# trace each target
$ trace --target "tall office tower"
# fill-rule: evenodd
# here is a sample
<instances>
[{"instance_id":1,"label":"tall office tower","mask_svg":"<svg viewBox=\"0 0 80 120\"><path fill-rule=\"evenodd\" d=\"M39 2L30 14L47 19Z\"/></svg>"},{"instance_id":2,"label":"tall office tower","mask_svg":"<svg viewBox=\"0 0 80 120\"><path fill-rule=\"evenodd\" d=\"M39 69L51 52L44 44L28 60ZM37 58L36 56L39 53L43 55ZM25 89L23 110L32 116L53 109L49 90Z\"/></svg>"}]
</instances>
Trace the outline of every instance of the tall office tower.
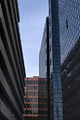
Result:
<instances>
[{"instance_id":1,"label":"tall office tower","mask_svg":"<svg viewBox=\"0 0 80 120\"><path fill-rule=\"evenodd\" d=\"M47 81L47 86L48 100L48 120L50 119L50 86L49 73L49 62L52 62L50 61L49 60L49 52L51 49L49 47L49 19L47 16L44 29L42 41L39 55L39 78L45 78Z\"/></svg>"},{"instance_id":2,"label":"tall office tower","mask_svg":"<svg viewBox=\"0 0 80 120\"><path fill-rule=\"evenodd\" d=\"M48 120L48 95L47 91L48 93L48 88L47 79L45 78L39 78L39 86L38 99L38 117L39 115L38 120Z\"/></svg>"},{"instance_id":3,"label":"tall office tower","mask_svg":"<svg viewBox=\"0 0 80 120\"><path fill-rule=\"evenodd\" d=\"M64 117L64 120L79 120L80 118L80 112L79 108L80 104L80 88L79 90L80 82L80 0L63 0L59 0L59 11L60 35L61 53L61 58L62 70L62 74L63 98Z\"/></svg>"},{"instance_id":4,"label":"tall office tower","mask_svg":"<svg viewBox=\"0 0 80 120\"><path fill-rule=\"evenodd\" d=\"M51 62L50 67L50 89L51 103L50 101L51 105L50 104L51 111L51 120L63 120L63 115L62 100L62 92L61 77L61 71L60 56L60 43L59 28L59 4L58 0L49 0L49 45L51 49L50 54L50 64Z\"/></svg>"},{"instance_id":5,"label":"tall office tower","mask_svg":"<svg viewBox=\"0 0 80 120\"><path fill-rule=\"evenodd\" d=\"M24 108L23 103L24 105L24 83L25 73L23 57L21 43L19 30L18 23L20 19L19 18L18 5L17 0L0 0L0 120L23 120L23 116Z\"/></svg>"},{"instance_id":6,"label":"tall office tower","mask_svg":"<svg viewBox=\"0 0 80 120\"><path fill-rule=\"evenodd\" d=\"M39 77L42 78L47 78L48 73L50 72L48 72L49 70L48 66L49 68L49 18L47 17L46 16L46 20L44 29L42 41L39 55Z\"/></svg>"},{"instance_id":7,"label":"tall office tower","mask_svg":"<svg viewBox=\"0 0 80 120\"><path fill-rule=\"evenodd\" d=\"M25 93L24 100L25 98L25 103L24 107L25 113L23 116L24 116L24 120L38 120L38 90L39 92L38 88L38 84L39 80L38 82L38 77L34 76L36 77L30 77L25 79Z\"/></svg>"},{"instance_id":8,"label":"tall office tower","mask_svg":"<svg viewBox=\"0 0 80 120\"><path fill-rule=\"evenodd\" d=\"M77 41L79 40L80 34L80 0L70 0L72 1L68 0L63 1L65 0L59 0L59 16L60 32L60 38L61 54L61 63L63 63L67 56L74 46Z\"/></svg>"},{"instance_id":9,"label":"tall office tower","mask_svg":"<svg viewBox=\"0 0 80 120\"><path fill-rule=\"evenodd\" d=\"M62 80L63 96L63 111L64 115L63 113L64 120L80 120L80 39L79 39L68 56L67 57L63 64L62 65Z\"/></svg>"}]
</instances>

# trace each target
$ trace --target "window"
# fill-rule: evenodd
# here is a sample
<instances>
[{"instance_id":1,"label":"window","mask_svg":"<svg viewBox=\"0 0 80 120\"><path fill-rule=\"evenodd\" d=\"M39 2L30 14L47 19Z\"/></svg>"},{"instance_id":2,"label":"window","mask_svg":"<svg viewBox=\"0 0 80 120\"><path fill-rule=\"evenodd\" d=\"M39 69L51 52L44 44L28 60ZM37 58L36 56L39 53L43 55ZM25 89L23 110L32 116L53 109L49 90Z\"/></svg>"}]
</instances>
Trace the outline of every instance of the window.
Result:
<instances>
[{"instance_id":1,"label":"window","mask_svg":"<svg viewBox=\"0 0 80 120\"><path fill-rule=\"evenodd\" d=\"M66 27L68 30L68 19L66 19Z\"/></svg>"}]
</instances>

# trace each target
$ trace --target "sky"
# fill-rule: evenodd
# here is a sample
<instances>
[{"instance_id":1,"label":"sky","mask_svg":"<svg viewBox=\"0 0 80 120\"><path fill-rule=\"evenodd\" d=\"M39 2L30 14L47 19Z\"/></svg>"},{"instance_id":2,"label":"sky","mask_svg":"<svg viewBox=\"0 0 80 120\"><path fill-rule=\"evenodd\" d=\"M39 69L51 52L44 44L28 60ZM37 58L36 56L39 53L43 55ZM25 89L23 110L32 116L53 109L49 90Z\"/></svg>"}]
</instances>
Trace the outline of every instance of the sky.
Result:
<instances>
[{"instance_id":1,"label":"sky","mask_svg":"<svg viewBox=\"0 0 80 120\"><path fill-rule=\"evenodd\" d=\"M19 25L20 29L21 40L23 53L24 61L25 65L26 75L27 77L38 76L39 74L39 53L42 39L44 27L46 18L48 15L48 0L18 0L19 5L20 21Z\"/></svg>"}]
</instances>

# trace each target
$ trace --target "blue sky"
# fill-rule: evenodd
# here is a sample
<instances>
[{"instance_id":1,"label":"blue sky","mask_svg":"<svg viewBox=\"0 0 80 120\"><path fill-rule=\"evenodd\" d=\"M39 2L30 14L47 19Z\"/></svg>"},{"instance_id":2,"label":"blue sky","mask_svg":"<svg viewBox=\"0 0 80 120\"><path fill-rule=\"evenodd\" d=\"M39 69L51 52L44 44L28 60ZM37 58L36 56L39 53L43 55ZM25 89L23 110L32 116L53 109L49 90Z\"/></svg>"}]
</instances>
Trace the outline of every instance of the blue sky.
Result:
<instances>
[{"instance_id":1,"label":"blue sky","mask_svg":"<svg viewBox=\"0 0 80 120\"><path fill-rule=\"evenodd\" d=\"M45 22L46 17L48 14L48 0L18 0L19 6L20 20L19 27L20 25L21 40L23 51L25 66L26 71L26 75L27 77L32 76L39 75L39 52L41 44L42 38Z\"/></svg>"}]
</instances>

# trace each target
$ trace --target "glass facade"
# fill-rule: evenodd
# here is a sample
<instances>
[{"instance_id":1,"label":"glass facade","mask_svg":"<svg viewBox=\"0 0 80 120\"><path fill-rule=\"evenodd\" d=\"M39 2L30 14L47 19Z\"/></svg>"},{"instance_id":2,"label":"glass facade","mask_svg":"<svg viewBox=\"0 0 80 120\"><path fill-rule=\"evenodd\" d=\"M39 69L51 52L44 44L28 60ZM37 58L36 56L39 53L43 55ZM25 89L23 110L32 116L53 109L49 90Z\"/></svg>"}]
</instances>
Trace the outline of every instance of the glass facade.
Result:
<instances>
[{"instance_id":1,"label":"glass facade","mask_svg":"<svg viewBox=\"0 0 80 120\"><path fill-rule=\"evenodd\" d=\"M49 72L49 50L50 52L49 45L49 19L47 16L44 29L42 41L40 50L39 59L39 76L40 80L41 78L44 80L39 81L39 85L41 85L41 87L39 87L39 92L40 90L39 95L43 97L39 99L41 100L40 101L44 103L45 104L46 102L46 108L47 106L48 110L49 111L45 112L46 117L45 115L44 119L48 120L46 119L50 120L50 87ZM45 106L42 106L42 114L44 113L43 110L44 111L43 107ZM45 92L40 92L43 91L44 91L47 86L47 88ZM42 120L42 116L40 119ZM47 98L45 97L48 96Z\"/></svg>"},{"instance_id":2,"label":"glass facade","mask_svg":"<svg viewBox=\"0 0 80 120\"><path fill-rule=\"evenodd\" d=\"M60 43L59 28L59 11L58 0L49 0L49 42L51 50L50 51L50 101L51 99L50 106L50 110L51 108L50 113L51 114L50 117L51 115L50 119L53 120L63 120L63 115L62 100L62 93L61 78L61 72L60 57Z\"/></svg>"},{"instance_id":3,"label":"glass facade","mask_svg":"<svg viewBox=\"0 0 80 120\"><path fill-rule=\"evenodd\" d=\"M61 63L63 63L65 59L72 49L79 38L80 36L80 0L59 0L59 16L60 32L60 38L61 54Z\"/></svg>"},{"instance_id":4,"label":"glass facade","mask_svg":"<svg viewBox=\"0 0 80 120\"><path fill-rule=\"evenodd\" d=\"M80 87L79 89L80 83L80 0L59 0L59 19L60 37L61 55L62 73L62 79L63 97L63 104L64 116L64 120L79 120L80 118L80 108L79 110L80 102Z\"/></svg>"},{"instance_id":5,"label":"glass facade","mask_svg":"<svg viewBox=\"0 0 80 120\"><path fill-rule=\"evenodd\" d=\"M62 81L63 97L63 106L64 120L80 120L80 39L79 39L68 56L67 57L63 64L62 65Z\"/></svg>"},{"instance_id":6,"label":"glass facade","mask_svg":"<svg viewBox=\"0 0 80 120\"><path fill-rule=\"evenodd\" d=\"M46 78L47 76L47 21L45 24L43 35L41 46L39 56L39 77L42 78Z\"/></svg>"}]
</instances>

